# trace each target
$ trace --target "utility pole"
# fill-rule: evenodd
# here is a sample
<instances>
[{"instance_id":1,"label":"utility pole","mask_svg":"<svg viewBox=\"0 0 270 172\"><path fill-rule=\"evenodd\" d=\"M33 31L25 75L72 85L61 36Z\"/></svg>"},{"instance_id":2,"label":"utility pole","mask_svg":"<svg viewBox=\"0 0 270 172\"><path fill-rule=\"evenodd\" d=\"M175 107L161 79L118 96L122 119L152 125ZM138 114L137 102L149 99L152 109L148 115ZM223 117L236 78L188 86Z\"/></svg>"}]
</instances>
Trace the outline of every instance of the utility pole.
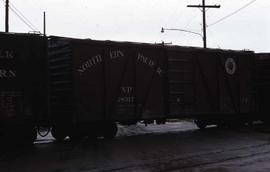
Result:
<instances>
[{"instance_id":1,"label":"utility pole","mask_svg":"<svg viewBox=\"0 0 270 172\"><path fill-rule=\"evenodd\" d=\"M9 0L6 0L5 16L5 32L9 32Z\"/></svg>"},{"instance_id":2,"label":"utility pole","mask_svg":"<svg viewBox=\"0 0 270 172\"><path fill-rule=\"evenodd\" d=\"M202 5L189 5L186 7L198 8L202 8L203 18L203 47L206 48L207 48L207 40L206 25L206 10L204 9L209 8L220 8L220 5L205 5L205 0L202 0Z\"/></svg>"}]
</instances>

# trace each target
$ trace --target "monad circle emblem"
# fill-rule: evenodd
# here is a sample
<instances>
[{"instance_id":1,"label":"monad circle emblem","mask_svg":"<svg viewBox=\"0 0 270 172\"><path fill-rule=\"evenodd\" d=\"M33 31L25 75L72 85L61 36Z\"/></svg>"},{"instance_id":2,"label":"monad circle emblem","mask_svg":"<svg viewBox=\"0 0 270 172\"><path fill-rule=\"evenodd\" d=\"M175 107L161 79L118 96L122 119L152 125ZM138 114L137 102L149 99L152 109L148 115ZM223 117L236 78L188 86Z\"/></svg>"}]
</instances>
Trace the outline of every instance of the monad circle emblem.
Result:
<instances>
[{"instance_id":1,"label":"monad circle emblem","mask_svg":"<svg viewBox=\"0 0 270 172\"><path fill-rule=\"evenodd\" d=\"M234 59L232 58L227 58L225 62L225 68L227 73L231 75L233 75L235 73L236 69L236 63Z\"/></svg>"}]
</instances>

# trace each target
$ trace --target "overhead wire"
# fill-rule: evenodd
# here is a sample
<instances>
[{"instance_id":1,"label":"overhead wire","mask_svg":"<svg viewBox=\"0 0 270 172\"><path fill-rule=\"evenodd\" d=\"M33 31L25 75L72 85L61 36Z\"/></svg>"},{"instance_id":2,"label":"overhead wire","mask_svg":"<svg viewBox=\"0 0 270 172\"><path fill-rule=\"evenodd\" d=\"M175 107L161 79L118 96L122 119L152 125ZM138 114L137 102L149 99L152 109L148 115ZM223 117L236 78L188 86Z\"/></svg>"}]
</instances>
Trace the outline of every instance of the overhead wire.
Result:
<instances>
[{"instance_id":1,"label":"overhead wire","mask_svg":"<svg viewBox=\"0 0 270 172\"><path fill-rule=\"evenodd\" d=\"M21 11L17 9L13 3L9 2L11 6L16 12L20 14L20 16L22 16L23 17L25 21L27 21L29 25L31 25L37 32L38 30L38 28L32 23L31 22L28 18L24 16L24 15Z\"/></svg>"},{"instance_id":2,"label":"overhead wire","mask_svg":"<svg viewBox=\"0 0 270 172\"><path fill-rule=\"evenodd\" d=\"M217 24L222 21L234 15L242 10L246 8L258 0L253 0L243 6L237 10L223 17L215 22L214 22L211 24L206 27L210 27Z\"/></svg>"},{"instance_id":3,"label":"overhead wire","mask_svg":"<svg viewBox=\"0 0 270 172\"><path fill-rule=\"evenodd\" d=\"M191 24L193 20L197 18L198 14L199 13L192 13L191 15L187 15L190 17L186 19L186 23L183 28L183 30L190 30L195 32L197 30L194 30L188 29L189 25ZM179 39L181 35L184 40L187 36L188 34L189 36L191 35L185 32L181 32L177 35L179 35ZM185 13L180 13L183 14ZM190 40L189 38L188 40ZM180 19L179 20L180 22Z\"/></svg>"},{"instance_id":4,"label":"overhead wire","mask_svg":"<svg viewBox=\"0 0 270 172\"><path fill-rule=\"evenodd\" d=\"M182 17L183 13L180 13L180 16L176 15L178 11L180 11L178 7L177 9L178 5L174 5L174 9L170 11L170 13L168 17L168 18L172 20L166 20L165 25L165 27L167 27L171 25L173 21L174 24L175 22L176 17L178 19ZM177 3L179 3L178 0Z\"/></svg>"},{"instance_id":5,"label":"overhead wire","mask_svg":"<svg viewBox=\"0 0 270 172\"><path fill-rule=\"evenodd\" d=\"M35 31L35 30L31 25L27 23L28 22L24 20L23 17L21 17L11 6L10 8L19 19L25 24L33 31Z\"/></svg>"},{"instance_id":6,"label":"overhead wire","mask_svg":"<svg viewBox=\"0 0 270 172\"><path fill-rule=\"evenodd\" d=\"M219 48L220 50L221 47L217 40L213 38L215 37L213 36L215 36L211 30L208 30L209 35L210 33L210 38L214 43L215 45L216 43L217 48Z\"/></svg>"},{"instance_id":7,"label":"overhead wire","mask_svg":"<svg viewBox=\"0 0 270 172\"><path fill-rule=\"evenodd\" d=\"M12 12L27 26L33 31L40 31L29 21L31 20L29 20L22 14L23 13L19 11L15 6L15 5L10 3L9 7ZM5 0L2 0L4 4L5 4Z\"/></svg>"},{"instance_id":8,"label":"overhead wire","mask_svg":"<svg viewBox=\"0 0 270 172\"><path fill-rule=\"evenodd\" d=\"M172 22L175 22L176 18L175 20L176 16L177 16L178 19L180 17L175 14L178 12L176 11L179 11L178 5L174 5L174 9L171 9L169 13L166 15L168 15L168 19L167 17L166 21L164 21L164 27L166 28L171 27ZM160 31L159 32L160 38L161 36L162 35ZM163 3L164 3L164 1L160 1ZM177 3L180 3L178 0ZM182 13L179 14L182 16Z\"/></svg>"},{"instance_id":9,"label":"overhead wire","mask_svg":"<svg viewBox=\"0 0 270 172\"><path fill-rule=\"evenodd\" d=\"M197 19L197 18L200 13L198 12L194 13L192 13L191 18L187 23L184 28L186 30L192 30L194 32L200 32L203 30L201 29L192 29L189 27L194 20ZM189 37L193 37L193 39L188 39L188 43L187 41L188 44L194 43L194 40L198 40L198 37L196 35L184 33L184 34L186 38L188 34ZM199 8L197 9L201 12L202 10Z\"/></svg>"}]
</instances>

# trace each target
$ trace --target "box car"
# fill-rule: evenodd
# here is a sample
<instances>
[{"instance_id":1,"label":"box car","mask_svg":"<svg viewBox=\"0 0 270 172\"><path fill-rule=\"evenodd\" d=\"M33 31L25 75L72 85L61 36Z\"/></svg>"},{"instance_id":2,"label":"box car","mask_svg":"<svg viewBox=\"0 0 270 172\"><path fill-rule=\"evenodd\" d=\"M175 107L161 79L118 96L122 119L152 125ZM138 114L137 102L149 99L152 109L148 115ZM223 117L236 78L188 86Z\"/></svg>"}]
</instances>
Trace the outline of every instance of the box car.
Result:
<instances>
[{"instance_id":1,"label":"box car","mask_svg":"<svg viewBox=\"0 0 270 172\"><path fill-rule=\"evenodd\" d=\"M226 121L246 121L250 120L252 113L255 110L253 98L253 88L251 83L253 74L254 58L254 53L249 51L236 51L212 49L185 48L177 46L167 47L168 57L168 85L169 113L172 117L183 116L191 117L195 119L200 128L208 124L221 124Z\"/></svg>"},{"instance_id":2,"label":"box car","mask_svg":"<svg viewBox=\"0 0 270 172\"><path fill-rule=\"evenodd\" d=\"M52 37L49 42L50 70L50 89L51 115L54 120L53 135L57 138L65 137L68 133L63 134L70 129L69 134L76 130L83 132L92 132L92 129L88 127L98 125L98 131L102 131L105 127L104 135L114 135L116 131L114 121L118 121L124 123L133 123L140 120L165 119L166 112L165 108L166 100L164 96L165 84L166 52L163 47L144 44L120 43L105 41L82 40Z\"/></svg>"},{"instance_id":3,"label":"box car","mask_svg":"<svg viewBox=\"0 0 270 172\"><path fill-rule=\"evenodd\" d=\"M217 124L231 119L244 121L251 119L251 114L255 109L253 98L253 88L251 84L252 68L254 64L254 53L247 51L237 51L213 50L187 47L121 42L84 40L55 37L51 37L49 42L50 62L50 109L54 125L52 133L57 138L63 138L69 135L75 135L79 133L83 135L92 134L93 130L98 131L105 136L113 136L117 130L114 122L130 124L140 121L151 123L154 119L158 123L163 123L170 118L195 118L199 127L204 127L208 124Z\"/></svg>"},{"instance_id":4,"label":"box car","mask_svg":"<svg viewBox=\"0 0 270 172\"><path fill-rule=\"evenodd\" d=\"M254 90L256 94L256 110L258 115L259 113L262 117L263 115L263 119L268 121L269 123L269 118L268 116L270 112L270 100L269 102L270 93L270 53L260 53L256 54L255 62L255 66L254 85Z\"/></svg>"},{"instance_id":5,"label":"box car","mask_svg":"<svg viewBox=\"0 0 270 172\"><path fill-rule=\"evenodd\" d=\"M47 93L44 87L47 81L46 64L46 39L38 35L28 34L12 34L0 33L0 131L1 135L10 140L18 140L33 141L36 135L35 130L36 121L41 112L46 113L45 108L47 100L45 98Z\"/></svg>"}]
</instances>

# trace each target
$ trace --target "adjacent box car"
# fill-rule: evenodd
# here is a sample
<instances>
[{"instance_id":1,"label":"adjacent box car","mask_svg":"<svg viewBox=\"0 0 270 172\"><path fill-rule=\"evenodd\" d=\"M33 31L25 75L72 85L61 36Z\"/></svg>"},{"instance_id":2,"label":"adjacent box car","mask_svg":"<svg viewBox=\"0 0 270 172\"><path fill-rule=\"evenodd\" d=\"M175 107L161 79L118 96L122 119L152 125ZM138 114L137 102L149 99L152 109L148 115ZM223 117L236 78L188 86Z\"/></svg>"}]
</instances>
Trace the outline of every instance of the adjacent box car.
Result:
<instances>
[{"instance_id":1,"label":"adjacent box car","mask_svg":"<svg viewBox=\"0 0 270 172\"><path fill-rule=\"evenodd\" d=\"M173 117L182 116L195 118L198 123L202 127L208 124L220 124L227 120L230 121L247 121L251 119L251 115L255 111L254 102L254 91L251 83L252 81L254 61L254 53L250 51L237 51L213 49L188 48L176 46L167 46L168 58L168 66L167 70L168 74L169 108L169 114Z\"/></svg>"},{"instance_id":2,"label":"adjacent box car","mask_svg":"<svg viewBox=\"0 0 270 172\"><path fill-rule=\"evenodd\" d=\"M9 139L15 139L29 140L33 141L36 137L35 128L37 116L42 116L41 113L46 113L46 96L47 94L45 86L47 82L46 63L46 39L38 35L28 34L12 34L0 33L0 133Z\"/></svg>"}]
</instances>

